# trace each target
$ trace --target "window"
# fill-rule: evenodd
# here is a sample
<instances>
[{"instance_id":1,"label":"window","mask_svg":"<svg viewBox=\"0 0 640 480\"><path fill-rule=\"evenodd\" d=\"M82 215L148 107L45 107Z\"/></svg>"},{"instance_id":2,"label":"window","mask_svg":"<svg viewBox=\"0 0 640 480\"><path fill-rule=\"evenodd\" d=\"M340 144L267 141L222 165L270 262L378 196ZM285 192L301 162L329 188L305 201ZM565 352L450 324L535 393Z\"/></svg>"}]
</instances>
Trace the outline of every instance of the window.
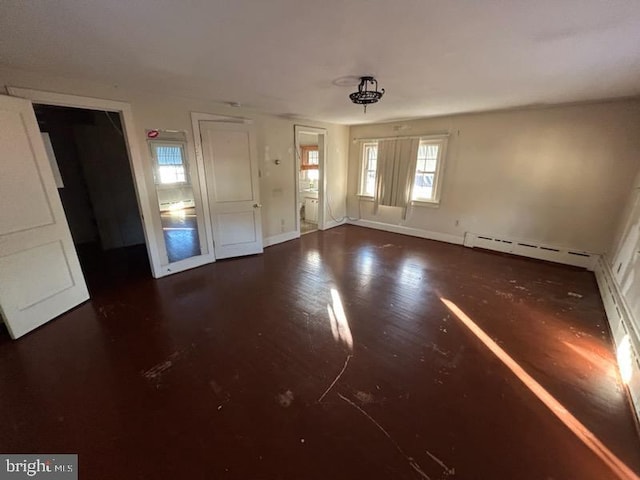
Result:
<instances>
[{"instance_id":1,"label":"window","mask_svg":"<svg viewBox=\"0 0 640 480\"><path fill-rule=\"evenodd\" d=\"M412 191L411 200L416 201L426 201L431 202L436 201L435 195L436 177L438 170L438 163L440 149L441 145L440 142L431 142L421 141L418 150L415 176Z\"/></svg>"},{"instance_id":2,"label":"window","mask_svg":"<svg viewBox=\"0 0 640 480\"><path fill-rule=\"evenodd\" d=\"M417 202L438 203L439 199L439 191L440 173L442 169L443 155L446 144L446 138L436 138L438 139L420 140L416 162L416 168L411 195L411 201ZM362 167L360 179L360 196L374 197L375 191L378 146L377 142L369 142L362 145Z\"/></svg>"},{"instance_id":3,"label":"window","mask_svg":"<svg viewBox=\"0 0 640 480\"><path fill-rule=\"evenodd\" d=\"M303 178L312 181L319 181L319 151L317 146L301 146L302 158L301 170L303 171Z\"/></svg>"},{"instance_id":4,"label":"window","mask_svg":"<svg viewBox=\"0 0 640 480\"><path fill-rule=\"evenodd\" d=\"M169 184L186 183L187 180L184 155L184 151L182 145L178 144L152 143L152 148L154 159L156 163L157 178L156 182L160 184Z\"/></svg>"},{"instance_id":5,"label":"window","mask_svg":"<svg viewBox=\"0 0 640 480\"><path fill-rule=\"evenodd\" d=\"M377 143L363 143L363 156L361 177L360 194L362 196L374 196L375 190L376 173L377 165L377 154L378 148Z\"/></svg>"},{"instance_id":6,"label":"window","mask_svg":"<svg viewBox=\"0 0 640 480\"><path fill-rule=\"evenodd\" d=\"M308 164L311 165L319 165L319 151L317 150L313 150L308 152Z\"/></svg>"}]
</instances>

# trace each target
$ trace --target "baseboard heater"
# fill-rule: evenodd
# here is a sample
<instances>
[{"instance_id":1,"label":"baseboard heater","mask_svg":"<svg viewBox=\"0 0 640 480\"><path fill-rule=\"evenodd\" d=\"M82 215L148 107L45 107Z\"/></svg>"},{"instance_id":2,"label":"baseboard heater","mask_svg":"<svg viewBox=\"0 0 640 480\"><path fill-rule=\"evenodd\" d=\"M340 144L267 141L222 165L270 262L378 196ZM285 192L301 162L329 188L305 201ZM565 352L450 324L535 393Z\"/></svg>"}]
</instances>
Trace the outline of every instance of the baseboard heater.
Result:
<instances>
[{"instance_id":1,"label":"baseboard heater","mask_svg":"<svg viewBox=\"0 0 640 480\"><path fill-rule=\"evenodd\" d=\"M518 240L466 232L464 239L464 246L472 248L480 248L507 253L585 268L589 270L593 270L600 255L579 250L541 244L535 242Z\"/></svg>"}]
</instances>

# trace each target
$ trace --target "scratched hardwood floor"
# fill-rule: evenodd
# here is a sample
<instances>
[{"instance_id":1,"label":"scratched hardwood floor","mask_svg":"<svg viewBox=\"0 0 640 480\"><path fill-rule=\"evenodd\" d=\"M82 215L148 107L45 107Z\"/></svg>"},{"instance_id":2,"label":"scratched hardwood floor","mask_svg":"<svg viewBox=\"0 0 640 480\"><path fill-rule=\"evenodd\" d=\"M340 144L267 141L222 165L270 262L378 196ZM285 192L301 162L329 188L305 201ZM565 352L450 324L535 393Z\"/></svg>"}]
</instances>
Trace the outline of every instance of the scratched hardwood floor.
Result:
<instances>
[{"instance_id":1,"label":"scratched hardwood floor","mask_svg":"<svg viewBox=\"0 0 640 480\"><path fill-rule=\"evenodd\" d=\"M455 303L629 467L640 472L640 444L626 393L619 380L603 310L592 273L582 270L351 226L344 226L268 248L263 255L223 261L156 281L150 278L145 262L130 251L123 260L104 263L99 275L90 275L92 300L15 342L0 335L0 452L79 453L81 479L559 479L599 480L616 478L610 469L568 429L442 304L441 297Z\"/></svg>"}]
</instances>

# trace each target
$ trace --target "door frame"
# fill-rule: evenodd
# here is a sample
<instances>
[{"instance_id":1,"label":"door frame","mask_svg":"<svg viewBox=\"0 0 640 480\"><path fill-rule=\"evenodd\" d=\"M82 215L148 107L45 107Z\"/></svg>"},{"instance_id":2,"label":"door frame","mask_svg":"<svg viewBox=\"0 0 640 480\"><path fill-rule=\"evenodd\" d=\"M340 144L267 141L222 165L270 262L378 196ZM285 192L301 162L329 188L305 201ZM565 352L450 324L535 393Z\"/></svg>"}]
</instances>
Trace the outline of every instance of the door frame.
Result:
<instances>
[{"instance_id":1,"label":"door frame","mask_svg":"<svg viewBox=\"0 0 640 480\"><path fill-rule=\"evenodd\" d=\"M146 246L153 277L158 278L166 274L166 267L161 266L159 248L156 236L151 233L162 232L159 213L151 209L150 190L147 186L144 170L144 161L134 134L136 130L131 105L125 102L50 92L18 87L7 86L7 92L12 96L26 99L34 103L39 104L96 110L119 113L122 124L125 144L128 152L129 160L139 211L141 215ZM178 270L168 271L172 273Z\"/></svg>"},{"instance_id":2,"label":"door frame","mask_svg":"<svg viewBox=\"0 0 640 480\"><path fill-rule=\"evenodd\" d=\"M326 192L326 160L327 156L328 136L327 129L296 124L294 126L294 168L295 202L294 207L297 238L301 236L301 231L299 206L300 200L300 178L301 160L299 138L300 133L318 134L319 149L322 153L319 157L319 166L318 199L319 204L318 215L318 230L325 230ZM320 143L322 143L322 147L320 149Z\"/></svg>"},{"instance_id":3,"label":"door frame","mask_svg":"<svg viewBox=\"0 0 640 480\"><path fill-rule=\"evenodd\" d=\"M238 124L253 124L253 120L242 117L227 116L223 115L197 112L191 112L191 118L197 167L203 207L204 222L207 235L207 246L209 250L214 257L212 261L215 261L215 254L213 238L213 229L211 220L208 191L206 180L206 176L204 159L202 145L202 138L200 126L200 121L211 121L223 123Z\"/></svg>"}]
</instances>

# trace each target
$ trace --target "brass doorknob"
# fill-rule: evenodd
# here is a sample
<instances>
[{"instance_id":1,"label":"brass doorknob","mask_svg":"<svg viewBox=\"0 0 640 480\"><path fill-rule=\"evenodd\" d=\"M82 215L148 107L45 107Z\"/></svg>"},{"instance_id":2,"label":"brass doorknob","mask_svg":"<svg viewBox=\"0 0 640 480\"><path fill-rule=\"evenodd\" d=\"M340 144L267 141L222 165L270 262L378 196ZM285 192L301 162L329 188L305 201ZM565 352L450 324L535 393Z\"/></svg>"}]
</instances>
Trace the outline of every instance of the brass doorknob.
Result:
<instances>
[{"instance_id":1,"label":"brass doorknob","mask_svg":"<svg viewBox=\"0 0 640 480\"><path fill-rule=\"evenodd\" d=\"M262 206L262 204L258 203L257 203L252 206L255 208L261 208Z\"/></svg>"}]
</instances>

